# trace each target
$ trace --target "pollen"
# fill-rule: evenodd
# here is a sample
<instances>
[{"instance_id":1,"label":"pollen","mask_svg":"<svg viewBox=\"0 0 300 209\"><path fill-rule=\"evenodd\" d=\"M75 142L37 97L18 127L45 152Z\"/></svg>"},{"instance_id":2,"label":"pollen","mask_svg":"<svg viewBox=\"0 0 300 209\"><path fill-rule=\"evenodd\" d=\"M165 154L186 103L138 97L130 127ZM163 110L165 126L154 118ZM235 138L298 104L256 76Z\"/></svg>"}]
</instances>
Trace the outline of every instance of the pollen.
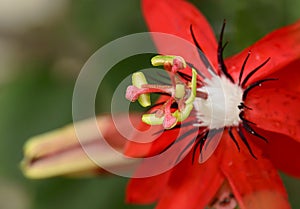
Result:
<instances>
[{"instance_id":1,"label":"pollen","mask_svg":"<svg viewBox=\"0 0 300 209\"><path fill-rule=\"evenodd\" d=\"M240 116L241 111L238 106L243 102L243 89L239 85L232 82L226 77L223 75L219 76L215 75L210 78L206 78L202 87L197 89L198 92L204 92L208 95L207 99L196 97L193 103L194 107L196 111L197 123L194 124L194 126L204 127L208 127L210 129L219 129L225 127L230 127L239 125L241 121Z\"/></svg>"}]
</instances>

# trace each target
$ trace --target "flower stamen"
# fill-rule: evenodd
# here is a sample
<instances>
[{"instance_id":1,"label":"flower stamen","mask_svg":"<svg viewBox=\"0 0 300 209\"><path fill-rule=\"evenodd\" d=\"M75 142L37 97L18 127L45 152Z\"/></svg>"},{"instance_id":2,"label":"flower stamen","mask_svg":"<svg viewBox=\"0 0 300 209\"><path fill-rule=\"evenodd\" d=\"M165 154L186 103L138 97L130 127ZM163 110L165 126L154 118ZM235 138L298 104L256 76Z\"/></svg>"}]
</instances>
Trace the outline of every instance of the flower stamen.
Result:
<instances>
[{"instance_id":1,"label":"flower stamen","mask_svg":"<svg viewBox=\"0 0 300 209\"><path fill-rule=\"evenodd\" d=\"M174 127L177 123L182 121L186 119L190 114L193 108L193 102L196 98L197 86L197 75L196 71L192 68L192 73L191 80L187 81L182 77L180 76L179 72L187 67L185 60L181 57L177 56L171 56L157 55L151 59L152 66L163 66L168 72L171 81L171 85L148 84L145 77L143 73L141 72L134 73L132 77L132 83L134 84L128 87L126 93L126 97L129 101L133 102L138 100L140 104L144 107L151 105L150 98L150 93L158 93L170 96L161 106L155 113L145 114L142 117L142 121L150 125L163 125L164 129L170 129ZM203 92L202 94L203 98L207 98L207 95ZM174 104L175 102L178 106L174 109L172 105Z\"/></svg>"}]
</instances>

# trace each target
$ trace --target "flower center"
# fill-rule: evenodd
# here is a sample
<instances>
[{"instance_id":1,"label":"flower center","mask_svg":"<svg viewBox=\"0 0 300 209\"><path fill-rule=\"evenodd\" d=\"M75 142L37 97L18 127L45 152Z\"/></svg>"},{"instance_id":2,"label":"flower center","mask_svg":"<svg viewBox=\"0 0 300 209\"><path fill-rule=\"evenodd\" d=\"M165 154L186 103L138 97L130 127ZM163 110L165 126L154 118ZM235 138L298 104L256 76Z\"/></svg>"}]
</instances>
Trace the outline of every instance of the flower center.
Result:
<instances>
[{"instance_id":1,"label":"flower center","mask_svg":"<svg viewBox=\"0 0 300 209\"><path fill-rule=\"evenodd\" d=\"M237 134L253 158L257 159L250 146L244 132L246 132L268 143L268 140L257 132L251 127L257 125L246 118L244 109L253 110L243 103L252 89L262 86L265 82L277 80L273 78L266 78L249 84L249 79L268 62L270 58L266 59L263 63L259 65L244 76L244 71L248 60L250 56L250 50L242 65L238 78L235 80L228 71L223 58L223 51L226 45L222 43L225 24L224 22L222 28L218 44L217 55L219 72L212 66L209 60L205 55L197 41L191 24L190 29L191 35L196 47L201 61L204 66L204 71L210 75L208 76L191 64L186 62L182 57L174 56L158 55L152 58L151 61L153 66L163 66L170 76L171 85L158 85L148 84L146 79L142 73L134 73L132 79L132 85L127 88L126 94L126 98L132 102L137 100L142 106L146 107L151 105L149 93L161 93L164 97L151 109L149 114L143 114L142 121L150 125L162 125L164 129L179 128L178 124L189 118L190 114L195 113L196 119L193 116L191 121L181 124L185 127L192 125L191 129L180 136L167 147L167 148L189 136L189 133L196 132L198 136L189 142L179 155L178 160L189 147L193 146L193 159L198 147L201 154L199 158L199 162L203 162L208 159L216 148L221 138L221 137L213 137L225 128L239 151L240 149L236 136ZM214 138L214 143L209 142Z\"/></svg>"},{"instance_id":2,"label":"flower center","mask_svg":"<svg viewBox=\"0 0 300 209\"><path fill-rule=\"evenodd\" d=\"M151 106L150 93L159 93L165 96L150 109L150 113L145 114L141 117L143 122L150 125L162 125L164 129L179 128L178 124L183 122L192 114L194 114L193 121L187 122L186 125L194 125L189 131L198 133L197 137L188 144L179 155L179 160L183 152L194 144L193 153L196 153L196 149L199 147L201 155L199 159L202 163L211 155L216 148L221 138L217 137L211 145L209 149L202 150L206 141L210 141L214 136L224 128L227 128L228 133L235 144L238 150L241 150L234 133L234 130L248 149L250 154L256 159L244 133L244 131L267 142L267 139L255 131L251 126L256 124L245 119L245 109L252 109L244 104L248 94L254 88L259 87L265 82L275 80L274 78L266 78L247 85L247 83L252 76L267 63L269 59L264 62L253 70L243 78L243 72L247 61L250 55L249 52L243 63L237 83L228 72L222 57L219 56L219 63L222 71L218 73L210 64L206 57L199 51L210 77L205 76L191 64L186 62L182 57L161 55L153 57L151 61L154 66L163 66L170 76L171 85L166 85L148 84L144 74L140 72L132 74L132 85L127 88L126 94L126 98L132 102L137 100L143 107ZM186 133L170 144L171 145L187 137ZM219 54L222 54L223 47L219 49ZM207 134L212 131L211 135Z\"/></svg>"},{"instance_id":3,"label":"flower center","mask_svg":"<svg viewBox=\"0 0 300 209\"><path fill-rule=\"evenodd\" d=\"M149 93L157 93L168 94L169 97L154 113L144 114L141 120L150 125L158 125L162 124L165 129L171 129L178 123L183 121L189 116L193 109L195 109L197 121L193 126L201 127L205 127L211 130L226 127L238 126L242 120L241 116L242 108L240 108L243 103L243 90L240 85L234 83L224 75L212 74L210 78L203 77L202 80L197 80L197 73L195 69L191 69L191 75L183 74L182 70L186 69L187 65L183 58L176 56L167 56L159 55L152 58L152 64L155 66L163 66L169 73L172 85L167 85L149 84L141 71L133 74L132 78L133 84L127 88L126 96L128 100L133 101L138 100L141 105L145 107L151 105Z\"/></svg>"},{"instance_id":4,"label":"flower center","mask_svg":"<svg viewBox=\"0 0 300 209\"><path fill-rule=\"evenodd\" d=\"M205 85L197 89L197 91L203 92L207 93L208 97L207 99L196 97L193 103L195 109L198 122L194 126L204 127L208 127L210 129L217 129L225 127L238 126L241 121L239 116L241 112L239 106L242 102L243 92L242 88L237 84L232 83L229 79L222 75L218 76L214 75L210 79L206 78L204 81Z\"/></svg>"}]
</instances>

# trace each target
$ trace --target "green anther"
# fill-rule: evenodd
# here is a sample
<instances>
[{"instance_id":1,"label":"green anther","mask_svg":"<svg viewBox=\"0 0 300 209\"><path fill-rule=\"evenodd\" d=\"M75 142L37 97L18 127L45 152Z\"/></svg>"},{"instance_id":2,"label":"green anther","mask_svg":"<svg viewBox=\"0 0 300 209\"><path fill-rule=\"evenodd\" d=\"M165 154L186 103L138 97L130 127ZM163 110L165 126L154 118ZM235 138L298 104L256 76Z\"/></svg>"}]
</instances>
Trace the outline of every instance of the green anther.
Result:
<instances>
[{"instance_id":1,"label":"green anther","mask_svg":"<svg viewBox=\"0 0 300 209\"><path fill-rule=\"evenodd\" d=\"M185 102L186 104L190 104L191 103L195 100L197 88L197 73L195 69L192 69L192 73L191 88L191 92L190 96Z\"/></svg>"},{"instance_id":2,"label":"green anther","mask_svg":"<svg viewBox=\"0 0 300 209\"><path fill-rule=\"evenodd\" d=\"M147 124L150 125L160 125L162 124L164 120L164 116L162 117L156 117L156 115L154 114L144 114L142 117L142 121Z\"/></svg>"},{"instance_id":3,"label":"green anther","mask_svg":"<svg viewBox=\"0 0 300 209\"><path fill-rule=\"evenodd\" d=\"M166 63L168 63L172 64L174 59L176 56L167 55L169 56L160 55L156 55L158 56L154 56L151 60L152 65L155 66L162 66Z\"/></svg>"},{"instance_id":4,"label":"green anther","mask_svg":"<svg viewBox=\"0 0 300 209\"><path fill-rule=\"evenodd\" d=\"M172 65L175 58L180 59L181 59L181 60L185 69L186 65L186 63L184 59L183 58L179 56L167 55L156 55L158 56L154 56L151 60L152 65L155 66L162 66L166 63L170 63Z\"/></svg>"},{"instance_id":5,"label":"green anther","mask_svg":"<svg viewBox=\"0 0 300 209\"><path fill-rule=\"evenodd\" d=\"M187 104L183 110L181 111L177 110L173 113L172 114L177 120L177 121L173 126L168 128L169 129L173 128L177 123L177 122L181 122L187 119L191 112L193 108L193 104ZM142 117L142 121L147 124L150 125L159 125L163 124L163 122L165 118L164 116L162 117L157 117L156 114L144 114Z\"/></svg>"},{"instance_id":6,"label":"green anther","mask_svg":"<svg viewBox=\"0 0 300 209\"><path fill-rule=\"evenodd\" d=\"M142 121L147 124L150 125L162 125L164 123L165 117L166 116L161 117L157 117L156 114L144 114L142 117ZM163 127L166 129L171 129L177 124L178 120L177 115L179 114L175 112L171 114L176 118L176 121L171 125L173 126L167 127Z\"/></svg>"},{"instance_id":7,"label":"green anther","mask_svg":"<svg viewBox=\"0 0 300 209\"><path fill-rule=\"evenodd\" d=\"M176 84L175 95L176 98L179 99L183 98L185 94L185 88L184 84Z\"/></svg>"},{"instance_id":8,"label":"green anther","mask_svg":"<svg viewBox=\"0 0 300 209\"><path fill-rule=\"evenodd\" d=\"M187 104L186 104L185 108L181 111L176 110L173 114L173 116L177 118L178 122L181 122L188 118L188 117L190 114L193 108L193 104L191 103Z\"/></svg>"},{"instance_id":9,"label":"green anther","mask_svg":"<svg viewBox=\"0 0 300 209\"><path fill-rule=\"evenodd\" d=\"M132 75L132 82L133 86L137 87L138 88L142 88L142 85L147 84L149 84L148 83L143 73L141 72L137 72ZM138 99L138 103L139 102L141 106L146 107L150 106L151 104L150 95L148 94L141 94Z\"/></svg>"}]
</instances>

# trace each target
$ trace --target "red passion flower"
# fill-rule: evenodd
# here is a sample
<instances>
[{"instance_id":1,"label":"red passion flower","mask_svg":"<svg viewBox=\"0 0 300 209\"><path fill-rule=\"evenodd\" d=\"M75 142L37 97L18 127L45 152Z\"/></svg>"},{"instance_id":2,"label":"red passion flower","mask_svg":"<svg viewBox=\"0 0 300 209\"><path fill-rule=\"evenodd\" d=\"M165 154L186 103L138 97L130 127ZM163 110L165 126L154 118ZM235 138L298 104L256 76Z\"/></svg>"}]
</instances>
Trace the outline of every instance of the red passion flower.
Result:
<instances>
[{"instance_id":1,"label":"red passion flower","mask_svg":"<svg viewBox=\"0 0 300 209\"><path fill-rule=\"evenodd\" d=\"M146 21L151 32L160 32L175 35L195 44L195 50L185 52L175 45L171 47L168 55L155 56L151 61L154 66L162 66L169 74L171 84L165 85L149 84L142 73L133 74L133 85L128 87L126 97L131 101L138 100L144 106L150 106L149 93L162 93L156 104L152 106L149 113L143 115L143 128L157 124L159 136L155 141L144 143L129 141L124 150L128 156L147 157L158 155L179 144L181 148L179 154L175 158L176 166L158 175L144 178L131 178L127 190L127 202L132 203L146 204L157 202L156 209L209 208L281 209L290 208L285 189L276 170L280 170L295 177L300 177L299 151L300 147L300 98L299 94L300 90L300 21L271 33L240 53L224 60L223 51L226 45L222 43L225 21L218 42L206 18L191 4L183 0L142 0L143 11ZM165 52L169 46L153 38L159 52ZM203 65L199 69L193 61L196 57ZM146 167L141 167L137 172L141 172ZM197 157L199 162L194 162Z\"/></svg>"}]
</instances>

